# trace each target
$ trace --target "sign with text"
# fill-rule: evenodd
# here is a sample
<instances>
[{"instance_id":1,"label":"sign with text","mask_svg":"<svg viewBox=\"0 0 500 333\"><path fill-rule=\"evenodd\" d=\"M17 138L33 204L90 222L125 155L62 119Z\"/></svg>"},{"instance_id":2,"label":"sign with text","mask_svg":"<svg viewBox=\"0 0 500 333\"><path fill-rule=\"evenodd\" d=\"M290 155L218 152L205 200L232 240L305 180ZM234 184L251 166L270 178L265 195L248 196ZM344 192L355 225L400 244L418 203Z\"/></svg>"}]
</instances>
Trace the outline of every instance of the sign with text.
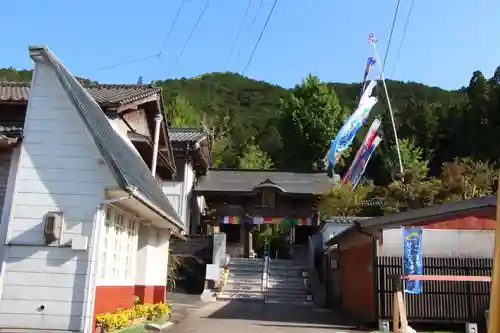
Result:
<instances>
[{"instance_id":1,"label":"sign with text","mask_svg":"<svg viewBox=\"0 0 500 333\"><path fill-rule=\"evenodd\" d=\"M422 245L422 240L423 228L419 227L420 228L403 228L403 275L423 275ZM413 294L419 294L423 292L422 281L410 280L406 280L404 283L406 293Z\"/></svg>"}]
</instances>

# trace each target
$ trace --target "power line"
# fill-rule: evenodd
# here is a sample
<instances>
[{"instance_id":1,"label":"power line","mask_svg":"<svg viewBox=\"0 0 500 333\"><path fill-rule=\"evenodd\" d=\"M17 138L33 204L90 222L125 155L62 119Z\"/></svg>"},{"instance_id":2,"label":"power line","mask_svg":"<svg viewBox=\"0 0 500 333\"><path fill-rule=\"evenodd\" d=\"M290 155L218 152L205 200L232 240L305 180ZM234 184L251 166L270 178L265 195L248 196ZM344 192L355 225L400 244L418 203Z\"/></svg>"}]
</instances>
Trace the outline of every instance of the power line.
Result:
<instances>
[{"instance_id":1,"label":"power line","mask_svg":"<svg viewBox=\"0 0 500 333\"><path fill-rule=\"evenodd\" d=\"M247 32L248 33L250 33L252 29L255 24L257 18L262 8L264 1L265 0L261 0L258 7L256 12L254 16ZM240 50L235 60L237 62L241 55L241 50Z\"/></svg>"},{"instance_id":2,"label":"power line","mask_svg":"<svg viewBox=\"0 0 500 333\"><path fill-rule=\"evenodd\" d=\"M391 43L394 30L397 17L400 5L401 0L398 0L397 3L393 19L388 42L382 65L382 73L385 69L386 62L390 48Z\"/></svg>"},{"instance_id":3,"label":"power line","mask_svg":"<svg viewBox=\"0 0 500 333\"><path fill-rule=\"evenodd\" d=\"M173 20L166 36L158 53L157 52L157 57L161 57L163 50L164 49L179 18L183 8L185 4L185 0L181 0L181 2L180 6L179 6L176 14L174 20Z\"/></svg>"},{"instance_id":4,"label":"power line","mask_svg":"<svg viewBox=\"0 0 500 333\"><path fill-rule=\"evenodd\" d=\"M140 62L151 59L156 57L158 56L154 54L152 55L146 56L132 59L127 61L122 62L113 64L111 65L102 67L95 70L94 71L94 72L98 72L114 68L119 67L126 65L129 65L135 63Z\"/></svg>"},{"instance_id":5,"label":"power line","mask_svg":"<svg viewBox=\"0 0 500 333\"><path fill-rule=\"evenodd\" d=\"M274 0L271 10L270 10L265 22L262 28L258 38L250 56L243 72L243 75L245 75L250 65L254 55L259 45L263 35L269 22L272 15L277 4L278 0Z\"/></svg>"},{"instance_id":6,"label":"power line","mask_svg":"<svg viewBox=\"0 0 500 333\"><path fill-rule=\"evenodd\" d=\"M163 42L161 47L157 53L146 56L140 57L125 61L106 66L94 70L94 72L98 72L123 66L145 61L151 59L156 58L160 58L163 50L170 37L173 30L178 20L185 3L185 0L181 0L181 3L178 9L175 17Z\"/></svg>"},{"instance_id":7,"label":"power line","mask_svg":"<svg viewBox=\"0 0 500 333\"><path fill-rule=\"evenodd\" d=\"M245 11L243 18L239 27L236 35L234 40L232 44L231 50L228 59L228 64L234 52L236 44L238 40L242 29L248 15L249 10L252 4L252 0L249 0L247 5Z\"/></svg>"},{"instance_id":8,"label":"power line","mask_svg":"<svg viewBox=\"0 0 500 333\"><path fill-rule=\"evenodd\" d=\"M396 57L394 64L394 66L390 77L392 79L395 73L398 61L399 61L401 49L405 39L407 30L410 20L415 1L416 0L412 0L410 5L410 9L409 9L404 27L402 37L399 44Z\"/></svg>"},{"instance_id":9,"label":"power line","mask_svg":"<svg viewBox=\"0 0 500 333\"><path fill-rule=\"evenodd\" d=\"M177 65L189 43L195 32L205 13L211 1L212 0L207 0L207 1L195 24L189 35L178 56L176 60L176 63Z\"/></svg>"}]
</instances>

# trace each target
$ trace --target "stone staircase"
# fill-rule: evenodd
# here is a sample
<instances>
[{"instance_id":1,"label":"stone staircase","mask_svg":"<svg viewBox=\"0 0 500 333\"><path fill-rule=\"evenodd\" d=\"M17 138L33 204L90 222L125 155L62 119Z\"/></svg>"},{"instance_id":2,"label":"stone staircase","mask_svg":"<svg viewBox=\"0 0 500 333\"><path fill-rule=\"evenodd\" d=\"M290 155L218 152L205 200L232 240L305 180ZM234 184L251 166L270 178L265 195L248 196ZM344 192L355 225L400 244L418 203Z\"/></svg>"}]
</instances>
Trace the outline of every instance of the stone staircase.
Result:
<instances>
[{"instance_id":1,"label":"stone staircase","mask_svg":"<svg viewBox=\"0 0 500 333\"><path fill-rule=\"evenodd\" d=\"M232 258L231 257L229 264L229 274L228 279L221 293L217 297L217 299L226 300L232 299L245 300L252 300L263 301L264 297L262 291L262 276L264 268L264 259Z\"/></svg>"},{"instance_id":2,"label":"stone staircase","mask_svg":"<svg viewBox=\"0 0 500 333\"><path fill-rule=\"evenodd\" d=\"M305 288L303 274L306 270L304 266L296 261L279 259L270 259L269 272L267 286L266 299L266 303L279 303L312 304L312 301L308 301Z\"/></svg>"}]
</instances>

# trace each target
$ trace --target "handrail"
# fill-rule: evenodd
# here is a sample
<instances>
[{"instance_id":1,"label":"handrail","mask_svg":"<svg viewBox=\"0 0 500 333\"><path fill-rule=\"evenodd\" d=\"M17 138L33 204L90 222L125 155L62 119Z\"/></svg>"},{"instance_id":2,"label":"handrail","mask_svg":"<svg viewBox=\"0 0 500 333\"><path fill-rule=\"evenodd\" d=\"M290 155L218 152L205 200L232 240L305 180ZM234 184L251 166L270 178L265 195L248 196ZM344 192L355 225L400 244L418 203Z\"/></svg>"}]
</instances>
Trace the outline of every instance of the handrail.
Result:
<instances>
[{"instance_id":1,"label":"handrail","mask_svg":"<svg viewBox=\"0 0 500 333\"><path fill-rule=\"evenodd\" d=\"M264 299L264 303L267 303L267 296L269 277L269 273L270 269L271 259L269 255L268 255L264 257L264 265L262 277L261 291L263 295Z\"/></svg>"}]
</instances>

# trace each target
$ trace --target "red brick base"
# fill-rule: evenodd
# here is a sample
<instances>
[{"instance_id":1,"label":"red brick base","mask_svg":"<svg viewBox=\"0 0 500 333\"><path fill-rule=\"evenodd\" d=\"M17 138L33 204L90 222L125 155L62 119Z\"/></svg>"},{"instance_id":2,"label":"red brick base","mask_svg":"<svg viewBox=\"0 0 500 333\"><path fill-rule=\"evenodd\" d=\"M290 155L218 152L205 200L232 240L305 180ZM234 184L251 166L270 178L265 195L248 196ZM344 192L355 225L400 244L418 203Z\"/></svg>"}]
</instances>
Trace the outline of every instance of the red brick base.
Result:
<instances>
[{"instance_id":1,"label":"red brick base","mask_svg":"<svg viewBox=\"0 0 500 333\"><path fill-rule=\"evenodd\" d=\"M135 285L135 294L139 299L141 303L157 303L165 301L166 291L166 286L153 286Z\"/></svg>"}]
</instances>

